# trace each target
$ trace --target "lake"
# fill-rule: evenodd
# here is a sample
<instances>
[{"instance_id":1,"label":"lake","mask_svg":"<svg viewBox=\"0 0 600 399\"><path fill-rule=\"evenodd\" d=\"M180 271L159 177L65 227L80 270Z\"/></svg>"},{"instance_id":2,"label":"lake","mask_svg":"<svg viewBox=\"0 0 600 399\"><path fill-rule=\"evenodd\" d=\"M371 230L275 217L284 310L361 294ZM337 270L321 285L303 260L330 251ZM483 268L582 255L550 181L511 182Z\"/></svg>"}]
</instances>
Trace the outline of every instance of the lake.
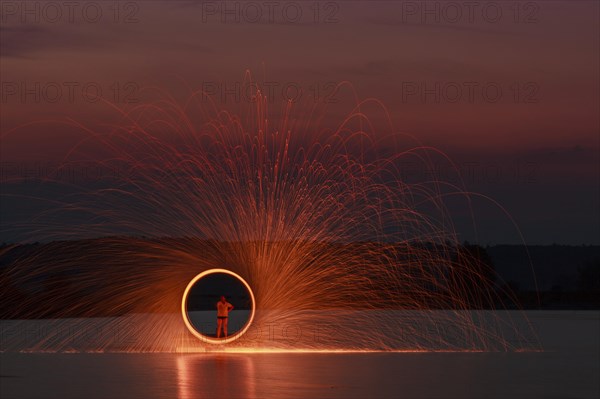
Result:
<instances>
[{"instance_id":1,"label":"lake","mask_svg":"<svg viewBox=\"0 0 600 399\"><path fill-rule=\"evenodd\" d=\"M3 352L0 357L0 397L5 398L182 398L375 398L596 398L600 396L599 363L600 311L541 311L527 313L539 335L544 351L518 352L472 352L296 353L219 353L215 352L188 354L166 353L38 353Z\"/></svg>"}]
</instances>

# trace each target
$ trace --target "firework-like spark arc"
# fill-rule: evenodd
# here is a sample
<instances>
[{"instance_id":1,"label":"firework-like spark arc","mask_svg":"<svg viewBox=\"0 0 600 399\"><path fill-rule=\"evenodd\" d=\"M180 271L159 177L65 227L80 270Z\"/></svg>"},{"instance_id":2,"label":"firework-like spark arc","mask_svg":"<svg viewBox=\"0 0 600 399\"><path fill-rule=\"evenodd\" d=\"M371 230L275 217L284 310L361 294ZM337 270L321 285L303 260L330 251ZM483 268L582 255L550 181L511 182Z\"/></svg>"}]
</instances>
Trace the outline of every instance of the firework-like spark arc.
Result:
<instances>
[{"instance_id":1,"label":"firework-like spark arc","mask_svg":"<svg viewBox=\"0 0 600 399\"><path fill-rule=\"evenodd\" d=\"M403 142L403 136L382 134L366 113L377 101L358 101L334 129L322 127L328 113L318 105L294 117L292 103L271 118L265 97L258 90L250 107L238 115L216 108L201 91L194 93L183 105L165 96L122 112L122 121L103 131L69 122L87 135L70 148L58 169L90 163L120 173L95 180L92 184L62 184L64 190L52 199L54 205L14 229L47 241L59 237L78 238L106 237L98 240L57 242L26 258L17 258L2 278L17 286L41 279L48 285L43 301L35 295L7 298L22 304L10 317L52 315L58 324L72 331L67 338L59 334L24 345L29 350L200 351L210 349L211 339L198 339L183 309L190 281L216 267L240 277L252 294L253 315L242 332L219 342L222 350L254 351L307 350L495 350L524 349L518 338L529 333L527 325L503 312L490 312L497 296L493 279L477 257L460 245L445 199L465 190L439 179L409 183L403 176L403 162L408 159L428 167L432 157L445 157L435 149ZM85 327L72 329L72 316L107 316L88 320L98 333L92 345L71 344L86 333ZM115 334L126 338L115 344ZM50 177L46 184L59 184Z\"/></svg>"}]
</instances>

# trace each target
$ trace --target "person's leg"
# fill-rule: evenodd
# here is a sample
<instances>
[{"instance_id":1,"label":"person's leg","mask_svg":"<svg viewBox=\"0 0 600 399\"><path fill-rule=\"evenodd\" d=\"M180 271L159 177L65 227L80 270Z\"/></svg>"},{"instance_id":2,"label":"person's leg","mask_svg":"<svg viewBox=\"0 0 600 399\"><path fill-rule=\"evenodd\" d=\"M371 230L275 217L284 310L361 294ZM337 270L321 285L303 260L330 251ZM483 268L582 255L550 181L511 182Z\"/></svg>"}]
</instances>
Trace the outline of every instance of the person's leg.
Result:
<instances>
[{"instance_id":1,"label":"person's leg","mask_svg":"<svg viewBox=\"0 0 600 399\"><path fill-rule=\"evenodd\" d=\"M217 321L217 330L216 334L217 338L220 338L220 334L223 322L223 319L218 318Z\"/></svg>"},{"instance_id":2,"label":"person's leg","mask_svg":"<svg viewBox=\"0 0 600 399\"><path fill-rule=\"evenodd\" d=\"M223 323L224 333L225 338L227 338L228 334L228 318L224 318L226 319L223 319Z\"/></svg>"}]
</instances>

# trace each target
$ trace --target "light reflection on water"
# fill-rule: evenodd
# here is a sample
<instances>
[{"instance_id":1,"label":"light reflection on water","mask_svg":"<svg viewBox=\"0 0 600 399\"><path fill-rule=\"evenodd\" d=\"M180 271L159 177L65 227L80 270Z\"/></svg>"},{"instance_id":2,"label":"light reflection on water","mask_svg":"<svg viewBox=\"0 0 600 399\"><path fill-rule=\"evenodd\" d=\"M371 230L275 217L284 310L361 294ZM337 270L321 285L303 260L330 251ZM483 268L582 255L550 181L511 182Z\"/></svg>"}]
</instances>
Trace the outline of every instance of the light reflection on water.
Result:
<instances>
[{"instance_id":1,"label":"light reflection on water","mask_svg":"<svg viewBox=\"0 0 600 399\"><path fill-rule=\"evenodd\" d=\"M67 354L44 354L0 353L0 398L108 398L112 399L159 398L179 399L287 398L495 398L519 397L524 398L569 397L599 398L598 376L600 371L596 352L586 350L573 352L467 353L381 353L353 354L301 353L255 354L213 353L185 354L128 354L124 353L102 354L81 353Z\"/></svg>"},{"instance_id":2,"label":"light reflection on water","mask_svg":"<svg viewBox=\"0 0 600 399\"><path fill-rule=\"evenodd\" d=\"M189 399L201 397L214 398L256 398L254 365L252 360L249 356L220 354L212 355L196 354L194 355L182 355L177 358L177 362L178 395L179 399Z\"/></svg>"},{"instance_id":3,"label":"light reflection on water","mask_svg":"<svg viewBox=\"0 0 600 399\"><path fill-rule=\"evenodd\" d=\"M368 373L364 375L359 359L364 355L283 353L277 354L260 353L250 354L178 354L177 363L178 394L180 399L201 398L259 398L268 397L287 398L326 397L346 398L352 396L352 392L340 384L349 383L353 386L353 382L344 380L344 375L355 370L361 373L367 378L371 378ZM350 360L348 364L344 364L346 360Z\"/></svg>"},{"instance_id":4,"label":"light reflection on water","mask_svg":"<svg viewBox=\"0 0 600 399\"><path fill-rule=\"evenodd\" d=\"M594 373L600 371L597 366L592 365L596 358L566 354L531 352L525 353L382 353L360 354L196 354L176 355L178 399L205 398L389 398L468 398L545 397L549 395L587 397L595 397L599 390L594 384Z\"/></svg>"}]
</instances>

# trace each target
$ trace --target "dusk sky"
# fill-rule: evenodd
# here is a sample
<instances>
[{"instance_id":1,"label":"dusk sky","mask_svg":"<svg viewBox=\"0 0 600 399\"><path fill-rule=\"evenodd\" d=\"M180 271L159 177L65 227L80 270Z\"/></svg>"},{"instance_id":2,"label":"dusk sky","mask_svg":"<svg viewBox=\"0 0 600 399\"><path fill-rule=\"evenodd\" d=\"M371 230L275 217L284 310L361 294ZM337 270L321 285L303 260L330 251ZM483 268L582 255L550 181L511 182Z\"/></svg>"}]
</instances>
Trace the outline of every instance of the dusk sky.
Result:
<instances>
[{"instance_id":1,"label":"dusk sky","mask_svg":"<svg viewBox=\"0 0 600 399\"><path fill-rule=\"evenodd\" d=\"M330 96L333 85L348 80L361 98L376 97L388 108L395 132L411 134L421 142L446 152L460 167L468 189L491 197L505 207L520 227L526 244L600 244L599 215L599 44L598 17L600 10L598 1L478 2L470 8L463 2L399 2L355 1L325 2L276 2L271 10L264 3L182 2L82 2L72 8L51 9L45 2L6 2L2 3L0 41L2 164L2 182L10 180L42 163L58 162L60 154L78 139L53 127L28 127L7 135L10 129L33 121L70 119L94 126L109 121L114 112L104 104L86 99L87 90L100 88L104 97L127 109L129 100L144 100L143 87L158 87L183 100L189 89L212 88L219 106L236 111L241 105L223 87L236 87L249 69L259 82L267 82L274 88L271 108L281 108L283 87L299 87L303 91L301 103L309 102L314 91ZM486 243L519 243L519 235L502 213L488 202L475 200L473 204L479 229L479 242ZM15 220L15 201L2 199L1 218ZM1 240L11 241L11 231L3 227ZM335 94L343 103L351 95L349 91ZM464 239L474 239L465 229Z\"/></svg>"}]
</instances>

